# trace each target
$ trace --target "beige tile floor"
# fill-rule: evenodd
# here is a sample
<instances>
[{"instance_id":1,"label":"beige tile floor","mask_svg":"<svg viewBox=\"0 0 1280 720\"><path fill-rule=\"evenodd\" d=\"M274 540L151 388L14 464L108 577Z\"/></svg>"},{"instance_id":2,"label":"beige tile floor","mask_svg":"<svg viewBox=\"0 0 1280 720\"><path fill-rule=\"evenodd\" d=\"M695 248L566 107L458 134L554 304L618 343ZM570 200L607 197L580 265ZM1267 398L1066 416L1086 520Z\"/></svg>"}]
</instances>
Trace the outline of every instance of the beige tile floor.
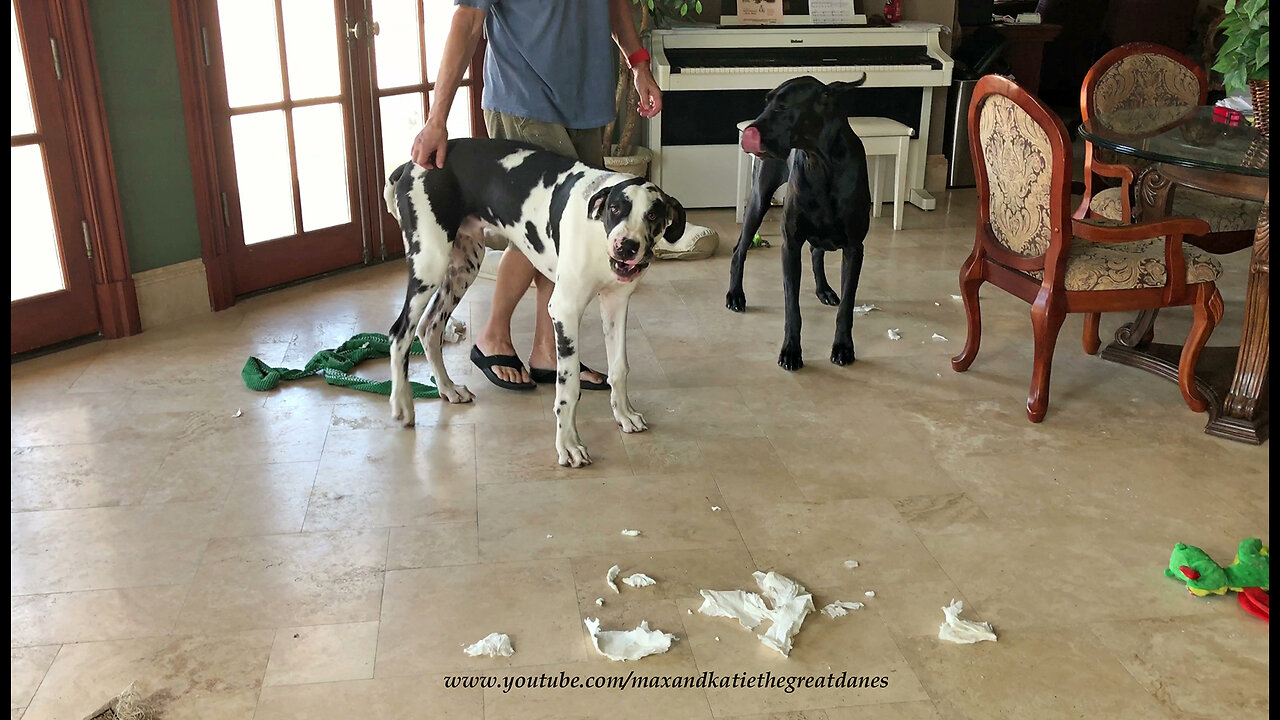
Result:
<instances>
[{"instance_id":1,"label":"beige tile floor","mask_svg":"<svg viewBox=\"0 0 1280 720\"><path fill-rule=\"evenodd\" d=\"M1227 598L1195 599L1160 574L1174 541L1191 542L1228 561L1239 538L1269 533L1267 450L1208 438L1171 383L1082 354L1079 317L1069 318L1058 347L1050 413L1040 426L1024 419L1031 346L1027 306L987 287L982 353L966 375L948 369L965 336L955 277L971 243L976 200L972 190L945 194L933 214L908 209L905 231L892 232L887 214L873 223L859 300L882 308L856 319L857 364L843 369L826 362L835 312L817 303L805 276L805 369L792 375L775 366L782 321L777 245L749 256L746 315L723 308L730 245L737 235L728 211L694 213L721 231L724 242L714 259L655 265L636 296L628 327L633 389L652 431L624 438L612 422L606 395L587 393L579 419L596 464L577 472L554 465L551 387L520 395L494 389L467 363L468 342L447 348L450 372L478 394L473 406L417 401L417 430L393 427L385 400L306 381L265 395L245 390L237 374L248 355L292 367L358 331L384 331L396 313L404 278L399 262L352 272L249 299L208 318L20 362L11 367L11 718L79 720L131 682L163 708L165 718L642 718L1256 718L1269 708L1267 628ZM753 570L778 570L811 588L817 602L862 599L868 607L837 620L812 616L783 660L730 620L693 615L700 589L750 588ZM888 688L772 690L714 689L575 690L446 689L447 674L623 676L753 673L889 677ZM615 630L648 623L679 638L670 653L621 666L597 656L581 621L593 615ZM941 607L953 598L966 600L966 615L994 623L1000 642L958 647L936 639ZM1212 344L1231 345L1239 335L1246 259L1232 256L1224 282L1227 315ZM517 653L509 659L468 659L459 648L495 630L511 634ZM612 564L657 578L658 586L611 593L602 576ZM493 283L481 280L457 314L474 327L487 317ZM599 318L592 309L585 320L585 360L604 369ZM517 345L528 352L532 295L515 319ZM1189 311L1162 316L1162 338L1187 332ZM385 360L360 372L386 378ZM1126 318L1107 316L1104 337Z\"/></svg>"}]
</instances>

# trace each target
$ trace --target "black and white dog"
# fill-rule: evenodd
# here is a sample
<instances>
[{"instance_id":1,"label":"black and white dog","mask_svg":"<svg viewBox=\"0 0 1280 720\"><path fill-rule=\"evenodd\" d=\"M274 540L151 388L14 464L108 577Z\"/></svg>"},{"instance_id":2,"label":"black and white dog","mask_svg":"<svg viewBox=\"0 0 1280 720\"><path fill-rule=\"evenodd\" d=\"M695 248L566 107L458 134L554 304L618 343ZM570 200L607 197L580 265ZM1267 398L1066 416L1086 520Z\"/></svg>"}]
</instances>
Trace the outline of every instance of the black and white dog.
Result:
<instances>
[{"instance_id":1,"label":"black and white dog","mask_svg":"<svg viewBox=\"0 0 1280 720\"><path fill-rule=\"evenodd\" d=\"M581 467L592 462L575 426L580 387L578 341L580 319L588 303L598 294L605 336L613 415L625 433L645 431L645 421L628 401L625 332L629 298L652 260L659 237L674 243L685 231L684 207L642 178L595 168L528 144L503 140L459 139L448 142L448 165L431 171L409 162L393 171L383 191L387 207L403 228L410 277L404 307L391 329L392 390L390 400L394 419L414 424L413 398L407 380L411 330L422 339L441 397L452 403L470 402L474 396L465 386L453 384L442 361L441 344L446 321L476 277L484 254L483 231L489 227L507 237L556 286L548 306L557 342L556 447L560 464Z\"/></svg>"},{"instance_id":2,"label":"black and white dog","mask_svg":"<svg viewBox=\"0 0 1280 720\"><path fill-rule=\"evenodd\" d=\"M803 367L799 291L802 245L810 242L818 298L827 305L839 304L830 362L843 366L855 361L852 328L854 302L863 260L863 243L870 224L871 202L864 146L848 124L853 89L866 81L825 83L808 76L785 81L766 96L765 111L742 132L742 149L762 158L755 172L739 241L733 254L726 306L736 312L744 312L743 272L747 251L768 209L773 193L785 182L789 183L782 224L783 244L782 253L785 318L784 341L778 361L782 368L794 371ZM823 264L824 251L842 249L841 293L838 297L827 281Z\"/></svg>"}]
</instances>

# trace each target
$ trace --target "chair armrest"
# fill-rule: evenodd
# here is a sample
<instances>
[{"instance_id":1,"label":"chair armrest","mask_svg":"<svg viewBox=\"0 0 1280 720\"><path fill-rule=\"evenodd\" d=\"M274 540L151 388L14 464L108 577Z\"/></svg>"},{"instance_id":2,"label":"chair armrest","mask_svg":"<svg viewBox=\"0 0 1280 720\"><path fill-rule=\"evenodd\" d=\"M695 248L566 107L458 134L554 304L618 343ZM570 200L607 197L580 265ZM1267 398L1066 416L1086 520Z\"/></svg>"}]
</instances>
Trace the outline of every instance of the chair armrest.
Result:
<instances>
[{"instance_id":1,"label":"chair armrest","mask_svg":"<svg viewBox=\"0 0 1280 720\"><path fill-rule=\"evenodd\" d=\"M1210 231L1209 223L1201 219L1186 217L1171 217L1156 221L1134 224L1125 224L1101 218L1072 219L1072 236L1092 242L1107 243L1119 243L1150 239L1163 236L1171 239L1176 236L1179 242L1184 235L1204 235Z\"/></svg>"},{"instance_id":2,"label":"chair armrest","mask_svg":"<svg viewBox=\"0 0 1280 720\"><path fill-rule=\"evenodd\" d=\"M1104 163L1094 159L1090 165L1090 171L1096 175L1120 179L1126 188L1134 182L1135 178L1135 173L1133 169L1127 165Z\"/></svg>"}]
</instances>

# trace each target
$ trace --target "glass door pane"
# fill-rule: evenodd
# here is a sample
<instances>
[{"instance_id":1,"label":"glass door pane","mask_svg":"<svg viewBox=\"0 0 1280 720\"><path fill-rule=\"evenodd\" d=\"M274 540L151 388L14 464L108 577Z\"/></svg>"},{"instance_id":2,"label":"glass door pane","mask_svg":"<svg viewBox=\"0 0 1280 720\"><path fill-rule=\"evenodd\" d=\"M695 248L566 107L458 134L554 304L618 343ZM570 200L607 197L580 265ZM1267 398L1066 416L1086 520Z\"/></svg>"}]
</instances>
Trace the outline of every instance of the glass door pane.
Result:
<instances>
[{"instance_id":1,"label":"glass door pane","mask_svg":"<svg viewBox=\"0 0 1280 720\"><path fill-rule=\"evenodd\" d=\"M376 0L373 5L373 19L381 27L374 43L377 84L378 88L395 88L421 84L424 78L421 63L420 42L419 0Z\"/></svg>"},{"instance_id":2,"label":"glass door pane","mask_svg":"<svg viewBox=\"0 0 1280 720\"><path fill-rule=\"evenodd\" d=\"M40 145L12 146L11 157L11 301L62 290L66 287L50 198L43 154Z\"/></svg>"},{"instance_id":3,"label":"glass door pane","mask_svg":"<svg viewBox=\"0 0 1280 720\"><path fill-rule=\"evenodd\" d=\"M282 8L290 98L296 100L337 96L341 92L337 40L337 29L333 4L316 0L283 0Z\"/></svg>"},{"instance_id":4,"label":"glass door pane","mask_svg":"<svg viewBox=\"0 0 1280 720\"><path fill-rule=\"evenodd\" d=\"M382 177L387 177L393 169L410 160L410 156L413 140L424 125L423 93L411 93L402 95L394 95L380 98L380 111L383 165Z\"/></svg>"},{"instance_id":5,"label":"glass door pane","mask_svg":"<svg viewBox=\"0 0 1280 720\"><path fill-rule=\"evenodd\" d=\"M347 154L342 109L337 102L294 109L293 118L303 230L308 231L346 223L351 220L349 197Z\"/></svg>"},{"instance_id":6,"label":"glass door pane","mask_svg":"<svg viewBox=\"0 0 1280 720\"><path fill-rule=\"evenodd\" d=\"M11 135L29 134L35 132L35 120L32 107L26 64L22 49L18 28L16 10L11 2Z\"/></svg>"},{"instance_id":7,"label":"glass door pane","mask_svg":"<svg viewBox=\"0 0 1280 720\"><path fill-rule=\"evenodd\" d=\"M292 184L284 112L279 110L231 116L232 139L245 244L252 244L295 234L297 230L295 223Z\"/></svg>"},{"instance_id":8,"label":"glass door pane","mask_svg":"<svg viewBox=\"0 0 1280 720\"><path fill-rule=\"evenodd\" d=\"M222 29L224 71L229 105L233 108L279 102L283 98L278 36L274 3L264 0L218 0L219 25Z\"/></svg>"}]
</instances>

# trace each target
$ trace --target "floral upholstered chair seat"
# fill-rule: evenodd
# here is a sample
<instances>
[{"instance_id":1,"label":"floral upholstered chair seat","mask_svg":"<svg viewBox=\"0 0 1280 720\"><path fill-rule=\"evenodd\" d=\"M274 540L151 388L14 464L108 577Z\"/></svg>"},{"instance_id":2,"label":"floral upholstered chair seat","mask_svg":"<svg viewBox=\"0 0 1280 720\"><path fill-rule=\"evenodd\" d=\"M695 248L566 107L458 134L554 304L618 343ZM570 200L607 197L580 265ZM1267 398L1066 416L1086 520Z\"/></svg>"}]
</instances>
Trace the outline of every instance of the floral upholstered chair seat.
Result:
<instances>
[{"instance_id":1,"label":"floral upholstered chair seat","mask_svg":"<svg viewBox=\"0 0 1280 720\"><path fill-rule=\"evenodd\" d=\"M1171 215L1195 217L1209 222L1211 232L1249 231L1255 229L1262 207L1261 203L1211 194L1188 187L1179 187L1173 194ZM1090 214L1097 217L1124 222L1122 201L1123 187L1112 187L1094 193L1089 205Z\"/></svg>"},{"instance_id":2,"label":"floral upholstered chair seat","mask_svg":"<svg viewBox=\"0 0 1280 720\"><path fill-rule=\"evenodd\" d=\"M1066 291L1098 291L1164 287L1167 281L1164 237L1120 243L1096 243L1073 238L1068 256L1063 283ZM1187 243L1183 243L1182 248L1186 271L1186 284L1217 281L1222 272L1222 266L1215 257ZM1101 227L1119 225L1104 221L1088 220L1083 222ZM1043 271L1031 271L1027 274L1039 280L1043 277Z\"/></svg>"}]
</instances>

